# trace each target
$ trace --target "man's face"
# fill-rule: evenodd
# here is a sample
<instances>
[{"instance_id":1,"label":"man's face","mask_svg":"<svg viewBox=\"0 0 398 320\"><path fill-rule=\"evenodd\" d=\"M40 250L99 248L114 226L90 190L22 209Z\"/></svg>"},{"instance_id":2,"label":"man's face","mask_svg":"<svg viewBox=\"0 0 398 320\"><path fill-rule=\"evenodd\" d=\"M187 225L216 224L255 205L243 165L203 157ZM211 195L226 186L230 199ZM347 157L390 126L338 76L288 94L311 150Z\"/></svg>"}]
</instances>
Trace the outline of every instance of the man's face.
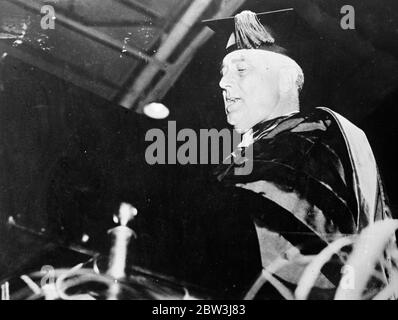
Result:
<instances>
[{"instance_id":1,"label":"man's face","mask_svg":"<svg viewBox=\"0 0 398 320\"><path fill-rule=\"evenodd\" d=\"M245 132L261 121L271 118L279 99L278 73L272 66L271 61L267 61L267 56L264 51L256 50L244 49L229 53L224 59L222 65L220 87L222 88L226 114L228 123L234 126L237 131L241 133Z\"/></svg>"}]
</instances>

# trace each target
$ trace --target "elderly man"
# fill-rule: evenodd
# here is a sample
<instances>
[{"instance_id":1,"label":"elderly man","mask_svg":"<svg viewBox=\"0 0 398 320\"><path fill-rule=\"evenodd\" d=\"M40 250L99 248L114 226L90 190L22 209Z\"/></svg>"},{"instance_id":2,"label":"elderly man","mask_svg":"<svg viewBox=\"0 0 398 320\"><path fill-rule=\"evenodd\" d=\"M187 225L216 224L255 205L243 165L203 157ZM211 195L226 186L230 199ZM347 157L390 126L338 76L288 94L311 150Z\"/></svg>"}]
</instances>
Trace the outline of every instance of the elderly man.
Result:
<instances>
[{"instance_id":1,"label":"elderly man","mask_svg":"<svg viewBox=\"0 0 398 320\"><path fill-rule=\"evenodd\" d=\"M294 289L303 271L303 266L294 258L299 254L316 254L330 242L342 236L356 233L373 221L387 217L389 213L373 154L364 133L342 116L326 108L316 108L309 114L300 113L299 93L304 83L304 76L301 68L287 53L285 49L277 45L269 29L262 24L267 21L267 13L257 15L249 11L243 11L231 20L234 27L229 39L222 65L220 86L222 90L227 121L243 136L238 151L245 156L244 160L253 162L253 171L246 175L237 175L235 169L243 165L241 161L222 166L217 173L217 179L226 186L241 188L259 197L246 205L247 212L252 214L259 244L262 266L288 287ZM341 261L337 259L325 267L316 284L318 288L334 291L341 275ZM276 263L287 262L284 268L273 270ZM209 27L214 28L218 21L206 21ZM287 14L282 10L274 14ZM262 202L257 207L252 202Z\"/></svg>"}]
</instances>

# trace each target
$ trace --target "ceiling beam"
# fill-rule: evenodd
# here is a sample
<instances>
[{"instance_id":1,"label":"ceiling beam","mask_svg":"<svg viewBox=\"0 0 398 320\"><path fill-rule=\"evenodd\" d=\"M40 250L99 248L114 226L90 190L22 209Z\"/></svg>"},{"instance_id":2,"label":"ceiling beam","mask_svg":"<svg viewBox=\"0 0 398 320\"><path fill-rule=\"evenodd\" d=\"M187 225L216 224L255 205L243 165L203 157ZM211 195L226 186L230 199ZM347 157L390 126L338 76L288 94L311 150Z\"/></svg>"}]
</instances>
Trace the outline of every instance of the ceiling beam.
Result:
<instances>
[{"instance_id":1,"label":"ceiling beam","mask_svg":"<svg viewBox=\"0 0 398 320\"><path fill-rule=\"evenodd\" d=\"M136 11L144 14L150 17L158 19L163 19L162 15L158 12L152 9L148 6L146 6L140 3L135 0L115 0L118 2L123 5L132 9Z\"/></svg>"},{"instance_id":2,"label":"ceiling beam","mask_svg":"<svg viewBox=\"0 0 398 320\"><path fill-rule=\"evenodd\" d=\"M56 22L69 29L106 46L119 52L123 50L123 54L132 56L136 58L157 66L157 68L164 70L168 68L168 64L156 58L149 55L144 52L129 45L124 43L125 42L112 38L112 37L93 28L85 26L80 23L73 20L59 13L56 13ZM41 7L39 3L35 4L31 1L21 0L5 0L12 4L16 5L35 13L40 14Z\"/></svg>"},{"instance_id":3,"label":"ceiling beam","mask_svg":"<svg viewBox=\"0 0 398 320\"><path fill-rule=\"evenodd\" d=\"M155 55L156 59L163 61L167 60L174 50L187 34L211 3L213 0L194 0L179 20L174 26L167 37L160 46ZM119 102L120 105L127 108L133 108L135 104L141 97L142 92L146 89L158 72L160 68L155 64L149 63L140 74L128 88L122 96Z\"/></svg>"}]
</instances>

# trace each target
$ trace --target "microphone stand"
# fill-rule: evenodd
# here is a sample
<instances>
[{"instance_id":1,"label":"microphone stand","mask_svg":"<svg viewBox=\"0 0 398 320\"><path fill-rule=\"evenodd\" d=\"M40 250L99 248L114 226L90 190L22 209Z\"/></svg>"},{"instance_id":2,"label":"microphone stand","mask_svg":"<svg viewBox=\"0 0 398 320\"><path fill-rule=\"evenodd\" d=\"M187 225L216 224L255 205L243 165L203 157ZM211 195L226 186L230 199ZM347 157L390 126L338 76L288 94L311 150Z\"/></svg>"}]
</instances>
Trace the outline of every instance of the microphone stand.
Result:
<instances>
[{"instance_id":1,"label":"microphone stand","mask_svg":"<svg viewBox=\"0 0 398 320\"><path fill-rule=\"evenodd\" d=\"M108 231L112 238L112 244L110 254L108 269L106 274L114 279L114 283L110 287L108 291L108 300L116 300L120 292L120 286L118 285L118 281L126 277L125 270L129 243L132 236L136 237L135 232L127 226L128 222L132 220L137 214L137 209L127 203L122 203L119 209L119 216L113 218L120 223L120 225Z\"/></svg>"}]
</instances>

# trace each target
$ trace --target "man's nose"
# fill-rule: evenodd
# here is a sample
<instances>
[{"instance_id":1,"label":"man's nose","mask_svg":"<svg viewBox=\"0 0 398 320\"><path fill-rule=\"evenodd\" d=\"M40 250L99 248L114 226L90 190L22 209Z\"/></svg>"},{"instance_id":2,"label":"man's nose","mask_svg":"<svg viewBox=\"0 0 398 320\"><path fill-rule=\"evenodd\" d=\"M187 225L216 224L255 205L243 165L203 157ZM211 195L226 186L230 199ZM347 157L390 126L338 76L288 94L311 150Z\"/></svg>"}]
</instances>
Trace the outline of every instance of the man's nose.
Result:
<instances>
[{"instance_id":1,"label":"man's nose","mask_svg":"<svg viewBox=\"0 0 398 320\"><path fill-rule=\"evenodd\" d=\"M225 90L227 87L231 85L231 84L229 79L230 78L225 75L223 75L220 80L219 84L220 88Z\"/></svg>"}]
</instances>

